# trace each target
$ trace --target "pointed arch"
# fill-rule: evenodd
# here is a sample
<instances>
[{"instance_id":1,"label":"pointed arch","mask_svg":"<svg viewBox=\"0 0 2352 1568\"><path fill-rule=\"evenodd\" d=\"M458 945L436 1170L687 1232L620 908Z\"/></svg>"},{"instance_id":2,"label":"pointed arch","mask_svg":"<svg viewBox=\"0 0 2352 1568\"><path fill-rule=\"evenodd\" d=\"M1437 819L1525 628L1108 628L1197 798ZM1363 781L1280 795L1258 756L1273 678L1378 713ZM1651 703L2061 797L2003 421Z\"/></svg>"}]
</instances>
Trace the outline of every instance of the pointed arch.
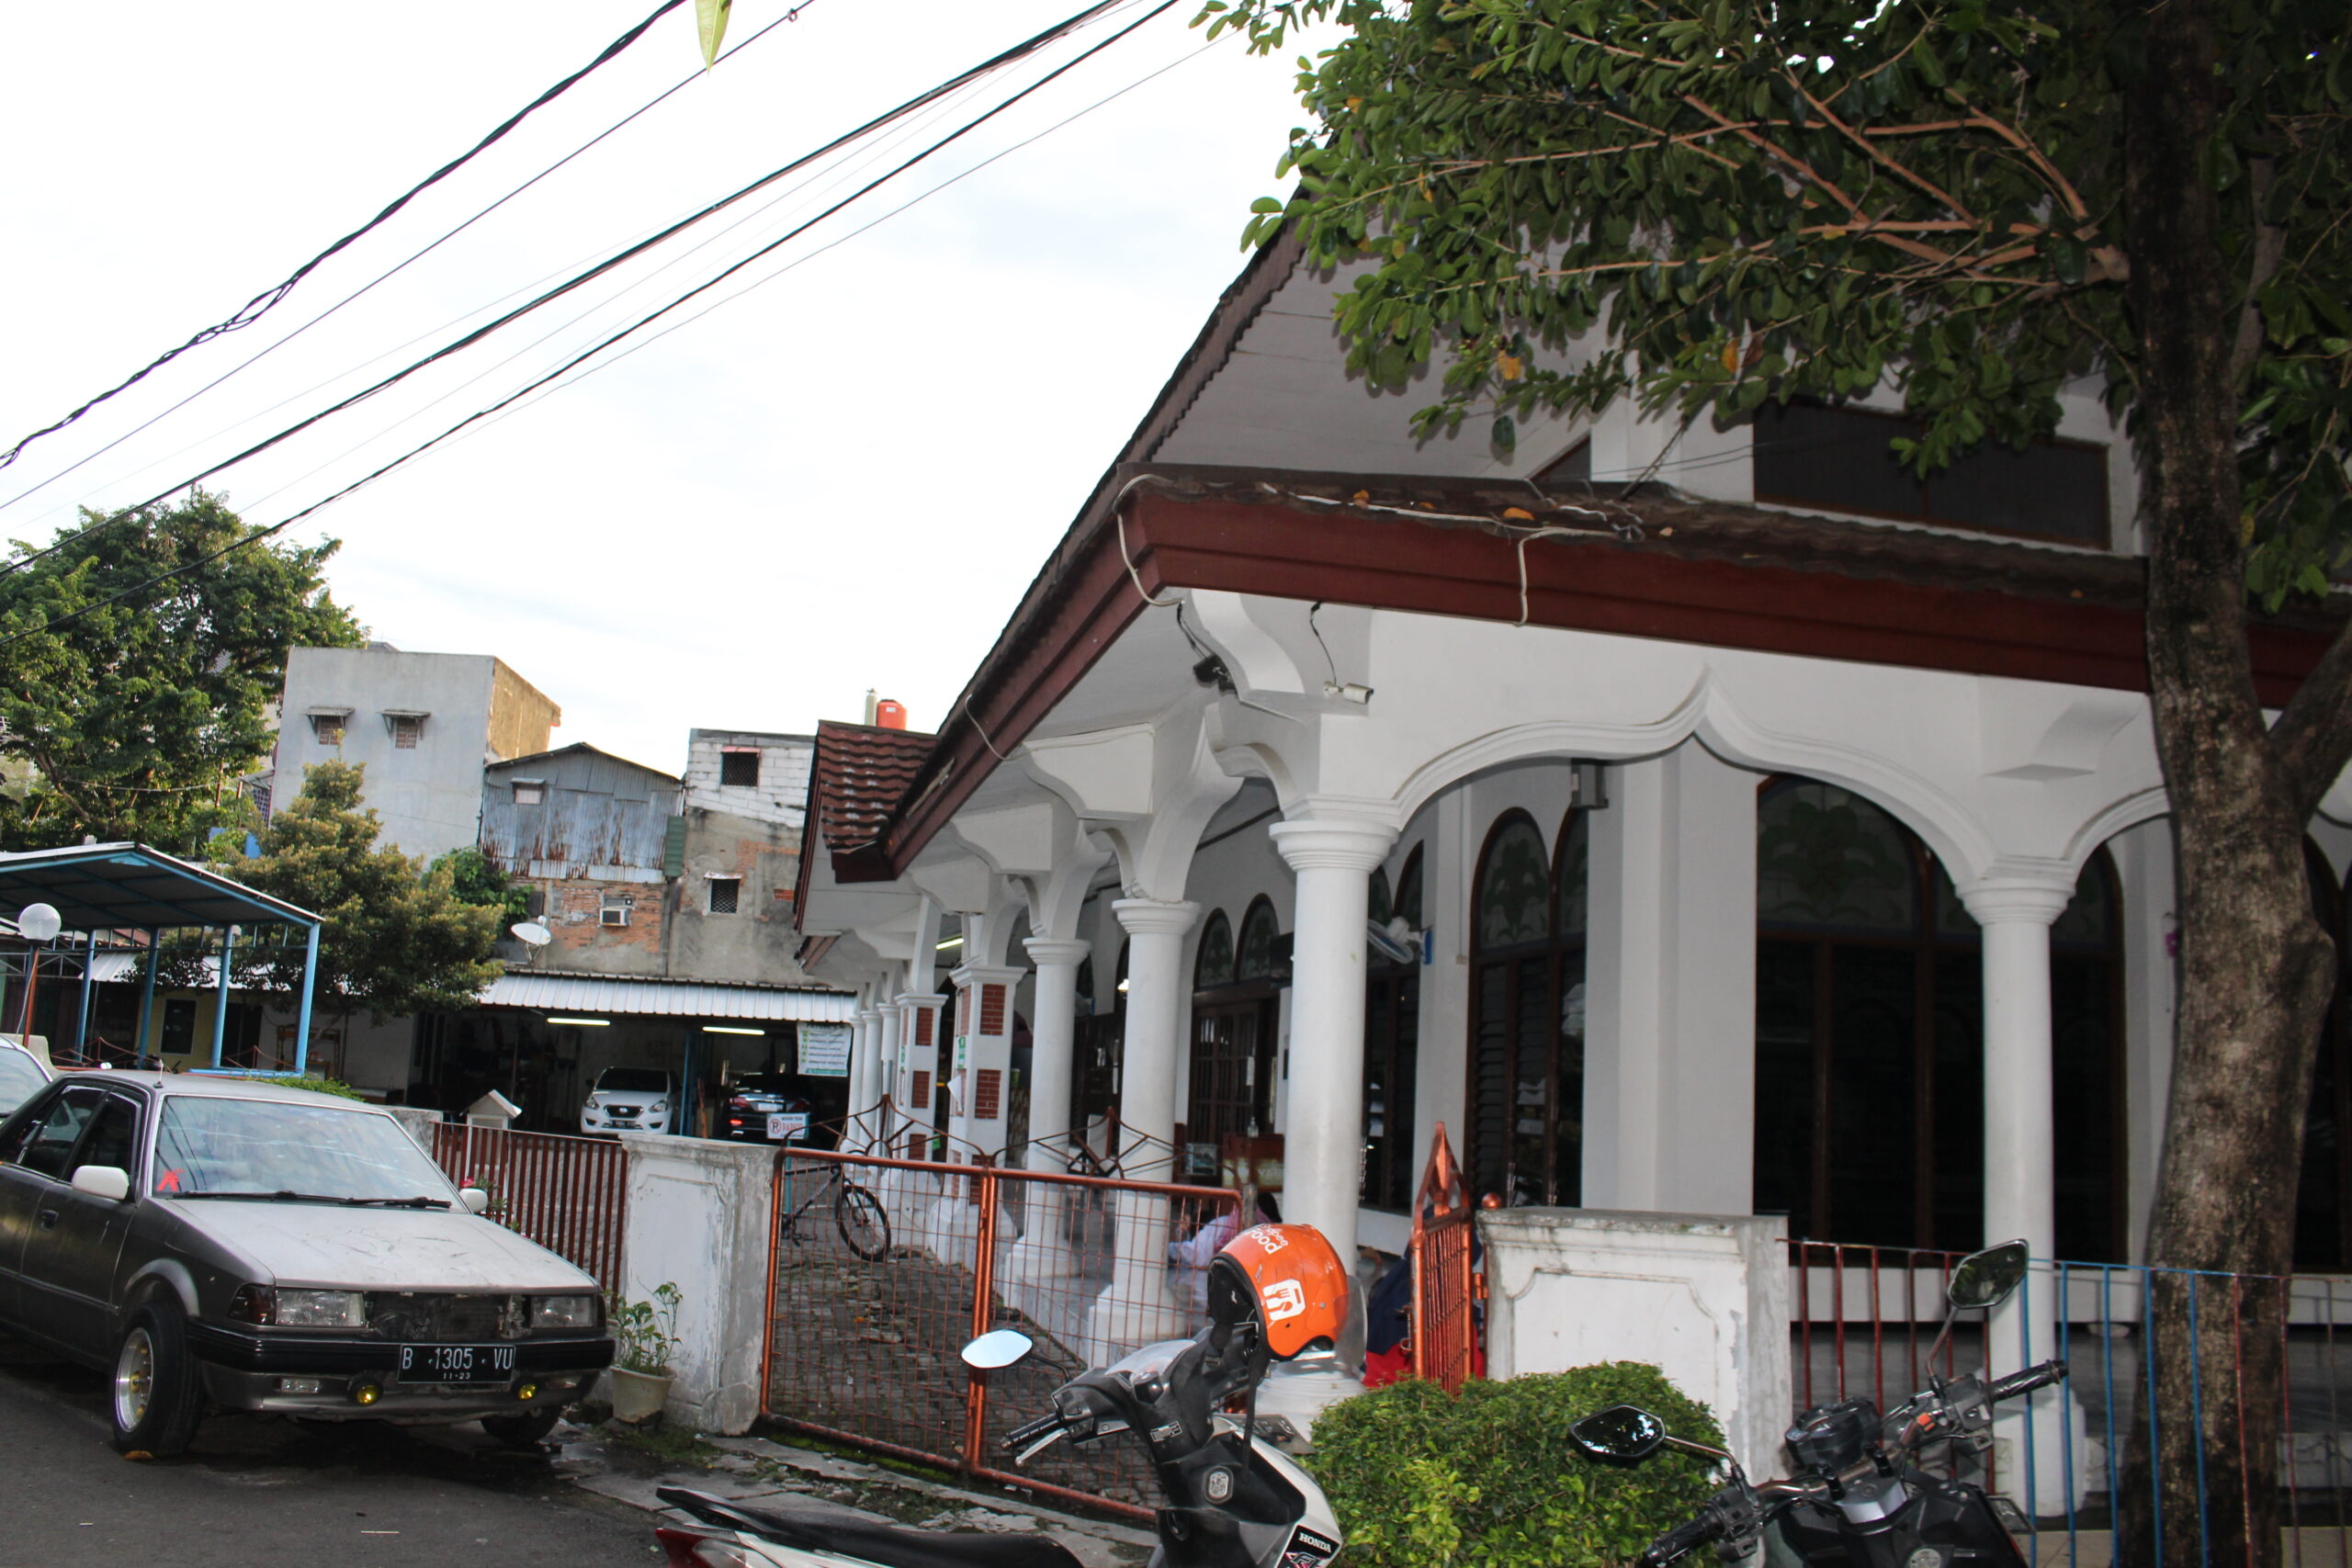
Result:
<instances>
[{"instance_id":1,"label":"pointed arch","mask_svg":"<svg viewBox=\"0 0 2352 1568\"><path fill-rule=\"evenodd\" d=\"M1512 1204L1577 1204L1581 1187L1585 933L1582 893L1564 898L1565 880L1582 881L1584 829L1577 813L1571 812L1548 855L1538 826L1523 810L1501 815L1489 829L1477 859L1472 897L1472 973L1465 1168L1476 1190Z\"/></svg>"}]
</instances>

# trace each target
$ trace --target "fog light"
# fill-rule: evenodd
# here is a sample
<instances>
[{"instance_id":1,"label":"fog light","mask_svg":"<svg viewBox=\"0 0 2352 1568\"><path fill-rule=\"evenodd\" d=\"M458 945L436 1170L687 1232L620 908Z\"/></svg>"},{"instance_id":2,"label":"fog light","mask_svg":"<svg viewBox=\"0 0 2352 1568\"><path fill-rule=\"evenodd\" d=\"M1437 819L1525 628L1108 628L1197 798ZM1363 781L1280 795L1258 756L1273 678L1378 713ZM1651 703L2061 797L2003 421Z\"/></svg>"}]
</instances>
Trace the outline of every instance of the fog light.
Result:
<instances>
[{"instance_id":1,"label":"fog light","mask_svg":"<svg viewBox=\"0 0 2352 1568\"><path fill-rule=\"evenodd\" d=\"M352 1389L352 1397L356 1403L363 1406L371 1405L380 1399L382 1392L379 1385L369 1382L362 1382Z\"/></svg>"},{"instance_id":2,"label":"fog light","mask_svg":"<svg viewBox=\"0 0 2352 1568\"><path fill-rule=\"evenodd\" d=\"M525 1382L514 1390L517 1400L526 1402L537 1397L539 1392L539 1386L535 1382Z\"/></svg>"},{"instance_id":3,"label":"fog light","mask_svg":"<svg viewBox=\"0 0 2352 1568\"><path fill-rule=\"evenodd\" d=\"M316 1394L322 1391L322 1381L314 1378L288 1378L277 1379L277 1392L283 1393L304 1394Z\"/></svg>"}]
</instances>

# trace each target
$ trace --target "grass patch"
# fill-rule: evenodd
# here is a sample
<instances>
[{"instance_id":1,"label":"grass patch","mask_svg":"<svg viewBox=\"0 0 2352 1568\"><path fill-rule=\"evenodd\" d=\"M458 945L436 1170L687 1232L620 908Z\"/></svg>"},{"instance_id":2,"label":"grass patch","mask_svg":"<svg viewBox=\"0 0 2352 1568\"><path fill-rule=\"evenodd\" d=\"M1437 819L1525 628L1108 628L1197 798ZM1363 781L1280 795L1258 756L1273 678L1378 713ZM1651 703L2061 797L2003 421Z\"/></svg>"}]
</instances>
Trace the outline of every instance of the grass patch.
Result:
<instances>
[{"instance_id":1,"label":"grass patch","mask_svg":"<svg viewBox=\"0 0 2352 1568\"><path fill-rule=\"evenodd\" d=\"M706 1469L725 1452L702 1439L698 1433L663 1424L639 1427L610 1421L601 1428L601 1434L616 1447L669 1464L688 1464Z\"/></svg>"}]
</instances>

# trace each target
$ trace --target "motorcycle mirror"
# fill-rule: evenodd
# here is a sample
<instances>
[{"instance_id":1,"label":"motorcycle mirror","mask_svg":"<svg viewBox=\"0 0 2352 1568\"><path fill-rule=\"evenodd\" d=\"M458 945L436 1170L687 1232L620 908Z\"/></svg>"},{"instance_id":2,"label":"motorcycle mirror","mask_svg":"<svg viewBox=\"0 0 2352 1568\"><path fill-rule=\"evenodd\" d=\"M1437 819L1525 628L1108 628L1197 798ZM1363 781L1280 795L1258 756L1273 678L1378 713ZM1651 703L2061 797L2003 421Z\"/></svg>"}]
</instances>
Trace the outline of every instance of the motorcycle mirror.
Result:
<instances>
[{"instance_id":1,"label":"motorcycle mirror","mask_svg":"<svg viewBox=\"0 0 2352 1568\"><path fill-rule=\"evenodd\" d=\"M1984 1309L1997 1306L2018 1289L2027 1274L2029 1247L2021 1238L1972 1254L1954 1268L1947 1288L1947 1297L1953 1310Z\"/></svg>"},{"instance_id":2,"label":"motorcycle mirror","mask_svg":"<svg viewBox=\"0 0 2352 1568\"><path fill-rule=\"evenodd\" d=\"M1025 1358L1033 1348L1033 1341L1019 1331L1008 1328L991 1331L970 1341L962 1349L961 1358L967 1366L978 1371L994 1371L1011 1367Z\"/></svg>"},{"instance_id":3,"label":"motorcycle mirror","mask_svg":"<svg viewBox=\"0 0 2352 1568\"><path fill-rule=\"evenodd\" d=\"M1668 1440L1664 1422L1651 1413L1632 1404L1619 1404L1581 1418L1570 1426L1571 1439L1590 1457L1621 1461L1644 1460Z\"/></svg>"}]
</instances>

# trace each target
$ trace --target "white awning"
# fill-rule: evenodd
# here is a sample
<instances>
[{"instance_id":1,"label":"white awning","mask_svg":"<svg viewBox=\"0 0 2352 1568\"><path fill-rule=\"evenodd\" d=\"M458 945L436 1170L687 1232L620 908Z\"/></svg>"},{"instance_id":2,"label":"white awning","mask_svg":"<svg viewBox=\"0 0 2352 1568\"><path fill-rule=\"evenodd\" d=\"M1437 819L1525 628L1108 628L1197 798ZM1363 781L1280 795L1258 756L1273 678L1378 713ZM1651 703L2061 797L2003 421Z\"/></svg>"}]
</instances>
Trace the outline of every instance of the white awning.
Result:
<instances>
[{"instance_id":1,"label":"white awning","mask_svg":"<svg viewBox=\"0 0 2352 1568\"><path fill-rule=\"evenodd\" d=\"M695 1017L776 1021L853 1021L857 999L852 993L598 976L510 973L496 978L481 998L485 1006L529 1009L571 1014Z\"/></svg>"}]
</instances>

